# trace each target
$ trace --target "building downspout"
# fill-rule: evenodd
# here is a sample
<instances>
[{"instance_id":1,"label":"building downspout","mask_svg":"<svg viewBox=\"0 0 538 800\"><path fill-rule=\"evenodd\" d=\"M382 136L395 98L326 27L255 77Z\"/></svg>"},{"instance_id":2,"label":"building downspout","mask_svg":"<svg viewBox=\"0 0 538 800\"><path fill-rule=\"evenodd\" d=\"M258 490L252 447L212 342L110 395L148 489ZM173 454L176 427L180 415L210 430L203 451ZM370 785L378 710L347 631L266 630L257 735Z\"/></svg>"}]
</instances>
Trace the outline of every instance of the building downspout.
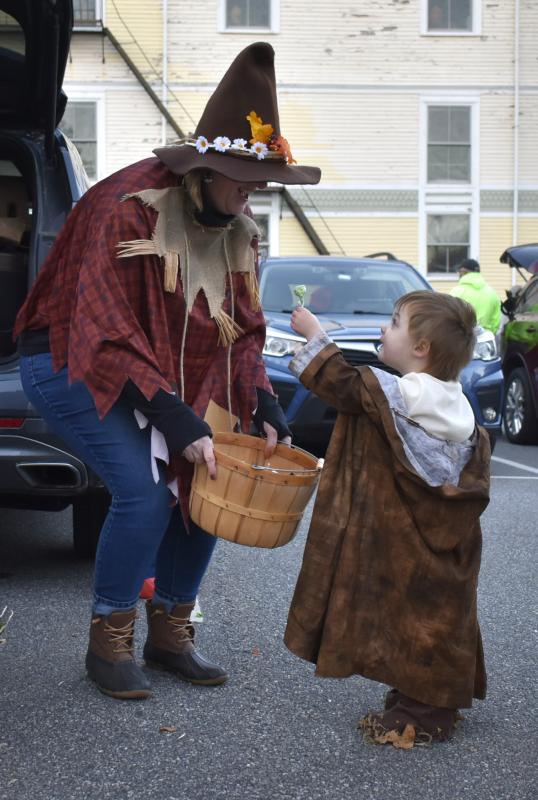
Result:
<instances>
[{"instance_id":1,"label":"building downspout","mask_svg":"<svg viewBox=\"0 0 538 800\"><path fill-rule=\"evenodd\" d=\"M519 205L518 207L519 196L519 129L520 89L519 85L520 79L519 42L520 12L520 4L519 0L515 0L514 17L514 131L513 154L513 212L512 229L512 246L517 245L519 236L518 223ZM516 270L512 268L512 286L516 285L517 277Z\"/></svg>"},{"instance_id":2,"label":"building downspout","mask_svg":"<svg viewBox=\"0 0 538 800\"><path fill-rule=\"evenodd\" d=\"M168 108L168 46L168 0L163 0L162 8L163 24L162 64L162 82L161 97L163 105ZM165 146L167 141L167 121L163 114L162 119L161 145Z\"/></svg>"}]
</instances>

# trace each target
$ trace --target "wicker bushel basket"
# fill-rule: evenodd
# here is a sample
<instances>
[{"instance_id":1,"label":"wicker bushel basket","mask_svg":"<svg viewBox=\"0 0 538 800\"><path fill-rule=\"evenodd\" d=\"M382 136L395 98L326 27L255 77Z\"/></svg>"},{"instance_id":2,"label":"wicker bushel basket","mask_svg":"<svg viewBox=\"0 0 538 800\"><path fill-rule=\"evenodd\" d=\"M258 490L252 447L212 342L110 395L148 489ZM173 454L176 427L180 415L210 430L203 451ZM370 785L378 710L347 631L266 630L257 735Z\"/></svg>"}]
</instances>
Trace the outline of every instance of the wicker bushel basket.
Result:
<instances>
[{"instance_id":1,"label":"wicker bushel basket","mask_svg":"<svg viewBox=\"0 0 538 800\"><path fill-rule=\"evenodd\" d=\"M284 545L293 539L306 506L317 484L322 464L316 457L298 448L279 444L268 464L264 460L265 441L260 438L238 433L215 433L213 440L217 469L217 478L211 481L205 464L196 465L190 497L190 514L194 522L209 533L234 542L250 546L272 548Z\"/></svg>"}]
</instances>

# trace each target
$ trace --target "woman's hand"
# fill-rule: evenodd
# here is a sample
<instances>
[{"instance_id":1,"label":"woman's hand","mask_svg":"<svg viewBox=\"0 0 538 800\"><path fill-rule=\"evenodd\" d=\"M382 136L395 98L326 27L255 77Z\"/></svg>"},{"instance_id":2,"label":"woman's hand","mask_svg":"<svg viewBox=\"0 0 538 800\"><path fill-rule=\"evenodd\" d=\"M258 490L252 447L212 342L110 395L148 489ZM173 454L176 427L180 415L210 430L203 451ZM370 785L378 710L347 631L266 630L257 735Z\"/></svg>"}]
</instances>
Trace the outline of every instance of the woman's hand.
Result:
<instances>
[{"instance_id":1,"label":"woman's hand","mask_svg":"<svg viewBox=\"0 0 538 800\"><path fill-rule=\"evenodd\" d=\"M292 313L291 322L291 326L294 331L299 334L305 336L309 342L322 328L316 316L312 314L306 307L297 306Z\"/></svg>"},{"instance_id":2,"label":"woman's hand","mask_svg":"<svg viewBox=\"0 0 538 800\"><path fill-rule=\"evenodd\" d=\"M266 435L266 440L264 454L264 459L269 459L273 454L276 448L278 441L278 435L276 430L269 422L264 422L263 425L264 431ZM286 436L279 442L287 445L291 445L291 436Z\"/></svg>"},{"instance_id":3,"label":"woman's hand","mask_svg":"<svg viewBox=\"0 0 538 800\"><path fill-rule=\"evenodd\" d=\"M189 462L199 464L206 463L210 479L216 479L216 465L212 440L209 436L205 436L196 440L186 447L182 454Z\"/></svg>"}]
</instances>

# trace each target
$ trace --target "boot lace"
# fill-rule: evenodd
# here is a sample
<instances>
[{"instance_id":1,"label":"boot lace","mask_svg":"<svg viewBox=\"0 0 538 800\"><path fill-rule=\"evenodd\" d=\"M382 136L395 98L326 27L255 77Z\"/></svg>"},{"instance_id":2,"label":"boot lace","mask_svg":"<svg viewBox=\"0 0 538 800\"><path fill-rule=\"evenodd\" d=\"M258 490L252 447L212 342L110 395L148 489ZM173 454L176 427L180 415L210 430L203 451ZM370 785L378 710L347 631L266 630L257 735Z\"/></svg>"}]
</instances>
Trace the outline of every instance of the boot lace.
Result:
<instances>
[{"instance_id":1,"label":"boot lace","mask_svg":"<svg viewBox=\"0 0 538 800\"><path fill-rule=\"evenodd\" d=\"M124 626L118 627L111 626L109 623L105 623L104 632L109 635L109 640L113 646L114 652L132 653L134 642L134 619L125 624Z\"/></svg>"},{"instance_id":2,"label":"boot lace","mask_svg":"<svg viewBox=\"0 0 538 800\"><path fill-rule=\"evenodd\" d=\"M169 614L166 621L173 626L173 634L181 641L193 639L193 628L190 622L190 617L176 617L171 614Z\"/></svg>"}]
</instances>

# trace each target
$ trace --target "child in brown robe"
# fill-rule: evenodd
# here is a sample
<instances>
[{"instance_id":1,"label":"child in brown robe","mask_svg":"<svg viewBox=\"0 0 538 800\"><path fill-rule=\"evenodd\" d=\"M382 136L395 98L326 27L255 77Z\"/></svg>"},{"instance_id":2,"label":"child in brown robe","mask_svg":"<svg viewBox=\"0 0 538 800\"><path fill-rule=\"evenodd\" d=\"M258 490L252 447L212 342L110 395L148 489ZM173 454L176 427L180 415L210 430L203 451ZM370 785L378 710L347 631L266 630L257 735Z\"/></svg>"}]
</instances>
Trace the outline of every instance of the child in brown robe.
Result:
<instances>
[{"instance_id":1,"label":"child in brown robe","mask_svg":"<svg viewBox=\"0 0 538 800\"><path fill-rule=\"evenodd\" d=\"M299 306L292 315L292 328L308 340L290 364L290 369L327 404L337 408L338 415L326 456L301 570L288 617L284 643L297 655L316 664L317 676L342 677L357 674L394 686L386 696L384 710L366 716L360 724L374 741L386 742L405 734L408 745L425 738L446 739L453 730L458 708L471 706L473 697L485 698L486 677L475 601L481 553L480 516L489 501L490 446L486 432L475 424L474 415L457 378L473 354L476 319L471 305L448 295L424 291L405 295L396 303L391 323L382 329L380 360L403 377L372 367L350 367L339 349L326 335L316 317Z\"/></svg>"}]
</instances>

